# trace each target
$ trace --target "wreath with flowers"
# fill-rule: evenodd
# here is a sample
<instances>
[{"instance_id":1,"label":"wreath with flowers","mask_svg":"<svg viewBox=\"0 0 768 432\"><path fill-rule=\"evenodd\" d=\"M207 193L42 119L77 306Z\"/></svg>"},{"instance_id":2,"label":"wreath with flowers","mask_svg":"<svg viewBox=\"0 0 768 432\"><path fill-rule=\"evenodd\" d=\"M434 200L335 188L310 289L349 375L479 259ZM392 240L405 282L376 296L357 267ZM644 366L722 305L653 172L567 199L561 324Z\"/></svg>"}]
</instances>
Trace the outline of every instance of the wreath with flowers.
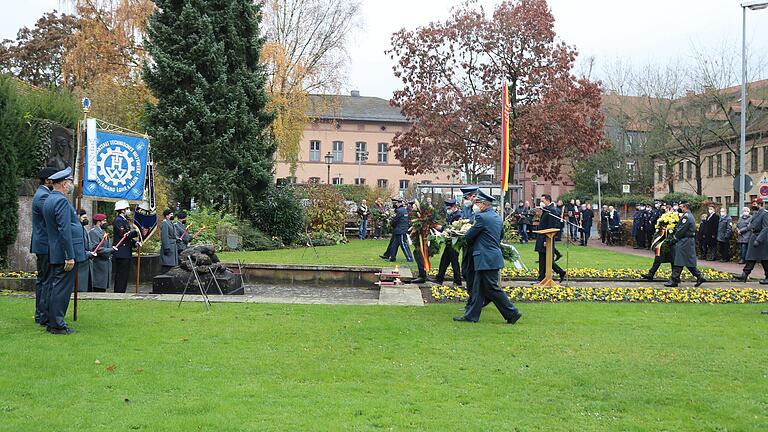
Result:
<instances>
[{"instance_id":1,"label":"wreath with flowers","mask_svg":"<svg viewBox=\"0 0 768 432\"><path fill-rule=\"evenodd\" d=\"M660 216L656 223L656 232L654 235L651 246L657 256L660 256L664 253L670 251L671 247L670 239L672 238L672 234L680 219L680 214L677 212L667 212Z\"/></svg>"}]
</instances>

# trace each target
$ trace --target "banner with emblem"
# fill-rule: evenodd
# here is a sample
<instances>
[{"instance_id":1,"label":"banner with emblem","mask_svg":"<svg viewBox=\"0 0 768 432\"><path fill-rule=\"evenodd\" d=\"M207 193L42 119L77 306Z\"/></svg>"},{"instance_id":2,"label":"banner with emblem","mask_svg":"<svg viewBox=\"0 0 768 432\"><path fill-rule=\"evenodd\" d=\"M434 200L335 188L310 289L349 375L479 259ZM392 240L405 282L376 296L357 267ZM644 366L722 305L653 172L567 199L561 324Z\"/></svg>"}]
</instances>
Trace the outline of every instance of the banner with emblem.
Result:
<instances>
[{"instance_id":1,"label":"banner with emblem","mask_svg":"<svg viewBox=\"0 0 768 432\"><path fill-rule=\"evenodd\" d=\"M149 150L149 138L114 132L107 132L94 128L87 128L87 140L83 184L83 195L87 196L113 199L144 200Z\"/></svg>"}]
</instances>

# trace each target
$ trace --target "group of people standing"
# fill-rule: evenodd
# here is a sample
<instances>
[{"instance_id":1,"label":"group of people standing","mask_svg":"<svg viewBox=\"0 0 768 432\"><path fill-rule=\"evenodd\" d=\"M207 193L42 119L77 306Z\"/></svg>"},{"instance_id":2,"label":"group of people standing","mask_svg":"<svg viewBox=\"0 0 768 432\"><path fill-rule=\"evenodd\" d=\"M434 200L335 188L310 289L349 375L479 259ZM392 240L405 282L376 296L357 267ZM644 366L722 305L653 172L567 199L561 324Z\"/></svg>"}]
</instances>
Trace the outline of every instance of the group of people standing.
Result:
<instances>
[{"instance_id":1,"label":"group of people standing","mask_svg":"<svg viewBox=\"0 0 768 432\"><path fill-rule=\"evenodd\" d=\"M555 204L551 200L547 205L554 205L553 216L556 216L557 226L552 226L562 230L570 241L578 242L580 246L587 246L590 237L594 219L594 214L591 203L587 201L583 203L579 199L572 200L564 204L562 200ZM521 243L528 243L531 238L531 231L541 229L541 219L543 215L539 209L532 209L529 201L520 201L514 211L506 217L514 219L517 225ZM562 240L562 233L558 233L558 240Z\"/></svg>"}]
</instances>

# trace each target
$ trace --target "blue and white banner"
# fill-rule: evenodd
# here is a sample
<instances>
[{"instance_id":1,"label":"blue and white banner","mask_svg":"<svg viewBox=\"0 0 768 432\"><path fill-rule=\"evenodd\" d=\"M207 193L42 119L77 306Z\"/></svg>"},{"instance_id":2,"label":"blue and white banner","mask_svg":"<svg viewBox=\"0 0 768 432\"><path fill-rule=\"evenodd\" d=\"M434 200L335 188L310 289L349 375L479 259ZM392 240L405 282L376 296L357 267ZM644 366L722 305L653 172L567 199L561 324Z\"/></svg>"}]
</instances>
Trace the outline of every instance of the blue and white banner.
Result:
<instances>
[{"instance_id":1,"label":"blue and white banner","mask_svg":"<svg viewBox=\"0 0 768 432\"><path fill-rule=\"evenodd\" d=\"M147 138L95 130L95 140L90 133L92 129L88 128L85 175L83 181L83 195L88 196L114 199L143 200L144 194L147 162L149 149L149 140Z\"/></svg>"}]
</instances>

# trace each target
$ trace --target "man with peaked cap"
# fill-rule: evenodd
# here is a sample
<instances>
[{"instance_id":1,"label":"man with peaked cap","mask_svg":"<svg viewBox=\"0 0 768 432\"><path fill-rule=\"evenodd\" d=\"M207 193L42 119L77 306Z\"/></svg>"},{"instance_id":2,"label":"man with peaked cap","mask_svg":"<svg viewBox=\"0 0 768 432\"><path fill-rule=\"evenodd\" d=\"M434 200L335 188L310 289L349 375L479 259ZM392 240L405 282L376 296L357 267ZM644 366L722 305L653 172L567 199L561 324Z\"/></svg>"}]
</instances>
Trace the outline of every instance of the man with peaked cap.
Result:
<instances>
[{"instance_id":1,"label":"man with peaked cap","mask_svg":"<svg viewBox=\"0 0 768 432\"><path fill-rule=\"evenodd\" d=\"M126 239L120 245L116 247L113 256L114 284L114 293L125 293L127 286L129 274L132 267L132 250L137 243L135 239L139 234L137 230L133 229L127 218L130 214L130 204L125 200L121 200L115 203L115 208L116 216L113 222L113 229L114 243L118 244L125 235Z\"/></svg>"},{"instance_id":2,"label":"man with peaked cap","mask_svg":"<svg viewBox=\"0 0 768 432\"><path fill-rule=\"evenodd\" d=\"M474 214L473 210L474 198L478 191L478 187L474 186L468 186L460 189L463 195L462 207L461 214L461 219L466 219L473 223L474 220Z\"/></svg>"},{"instance_id":3,"label":"man with peaked cap","mask_svg":"<svg viewBox=\"0 0 768 432\"><path fill-rule=\"evenodd\" d=\"M690 211L690 206L688 202L680 203L680 207L683 211L680 220L676 225L671 237L670 244L672 245L673 265L671 279L663 285L670 287L674 287L678 286L683 267L687 267L693 276L697 279L694 286L697 287L706 281L702 273L697 269L696 246L695 240L696 226L694 217Z\"/></svg>"},{"instance_id":4,"label":"man with peaked cap","mask_svg":"<svg viewBox=\"0 0 768 432\"><path fill-rule=\"evenodd\" d=\"M112 274L112 261L111 261L113 250L110 239L106 237L104 227L108 221L105 214L95 214L92 219L93 223L93 228L89 231L88 236L89 250L96 253L91 264L91 286L94 292L105 292L109 287Z\"/></svg>"},{"instance_id":5,"label":"man with peaked cap","mask_svg":"<svg viewBox=\"0 0 768 432\"><path fill-rule=\"evenodd\" d=\"M172 222L174 217L173 211L171 209L167 209L162 212L164 218L160 225L161 239L161 254L160 258L161 262L161 273L165 273L174 267L178 265L178 250L177 243L176 228Z\"/></svg>"},{"instance_id":6,"label":"man with peaked cap","mask_svg":"<svg viewBox=\"0 0 768 432\"><path fill-rule=\"evenodd\" d=\"M39 186L34 195L32 202L32 228L30 248L30 253L36 254L36 268L37 272L35 294L35 302L36 306L34 318L36 323L42 325L47 325L47 307L45 303L45 299L50 281L49 247L46 226L43 214L43 210L45 201L51 193L52 183L49 177L59 171L55 168L51 167L46 167L41 169L38 176L40 180Z\"/></svg>"},{"instance_id":7,"label":"man with peaked cap","mask_svg":"<svg viewBox=\"0 0 768 432\"><path fill-rule=\"evenodd\" d=\"M85 246L82 226L74 208L67 199L67 195L71 194L74 188L71 168L67 167L49 177L53 184L53 190L45 201L43 211L49 243L49 258L51 266L51 282L46 301L48 308L48 331L53 334L70 334L75 332L64 320L74 286L74 280L78 264L86 261Z\"/></svg>"},{"instance_id":8,"label":"man with peaked cap","mask_svg":"<svg viewBox=\"0 0 768 432\"><path fill-rule=\"evenodd\" d=\"M746 262L741 275L737 276L736 280L746 282L749 275L754 268L756 263L759 261L763 268L765 276L760 282L762 284L768 284L768 212L764 207L764 203L762 198L758 198L752 202L752 217L748 224L749 239L747 243Z\"/></svg>"},{"instance_id":9,"label":"man with peaked cap","mask_svg":"<svg viewBox=\"0 0 768 432\"><path fill-rule=\"evenodd\" d=\"M472 287L473 299L468 304L464 316L454 317L454 321L473 322L478 322L484 305L488 302L493 302L508 324L515 324L523 314L512 304L507 295L499 286L499 274L504 265L503 254L501 248L501 240L503 236L503 223L501 217L492 209L494 198L480 190L477 194L476 203L479 207L479 211L475 215L475 222L465 235L466 242L472 244L475 273Z\"/></svg>"},{"instance_id":10,"label":"man with peaked cap","mask_svg":"<svg viewBox=\"0 0 768 432\"><path fill-rule=\"evenodd\" d=\"M461 271L459 263L458 254L454 247L446 242L442 253L437 275L432 281L438 284L442 284L449 264L451 265L453 276L454 286L461 286L462 281L461 276ZM461 213L459 210L455 199L444 200L446 208L446 226L450 226L452 223L461 219Z\"/></svg>"},{"instance_id":11,"label":"man with peaked cap","mask_svg":"<svg viewBox=\"0 0 768 432\"><path fill-rule=\"evenodd\" d=\"M403 204L403 198L397 197L393 199L395 207L395 215L392 220L392 236L391 245L386 254L392 262L396 261L396 257L398 249L402 249L407 262L413 262L413 257L409 245L407 236L408 230L410 226L410 222L407 210Z\"/></svg>"},{"instance_id":12,"label":"man with peaked cap","mask_svg":"<svg viewBox=\"0 0 768 432\"><path fill-rule=\"evenodd\" d=\"M475 274L472 255L472 245L468 243L463 247L461 261L461 276L466 282L469 295L467 307L472 299L473 293L472 288ZM473 186L461 188L463 196L461 218L474 222L474 201L478 191L478 187Z\"/></svg>"}]
</instances>

